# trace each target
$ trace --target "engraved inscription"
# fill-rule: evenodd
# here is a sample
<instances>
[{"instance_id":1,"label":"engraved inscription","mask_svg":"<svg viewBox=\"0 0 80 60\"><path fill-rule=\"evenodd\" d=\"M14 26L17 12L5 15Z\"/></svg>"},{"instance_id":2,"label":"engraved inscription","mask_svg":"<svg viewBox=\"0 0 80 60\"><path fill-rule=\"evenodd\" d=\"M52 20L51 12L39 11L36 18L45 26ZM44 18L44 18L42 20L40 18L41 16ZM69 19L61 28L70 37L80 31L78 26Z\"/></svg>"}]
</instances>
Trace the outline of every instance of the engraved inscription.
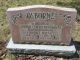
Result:
<instances>
[{"instance_id":1,"label":"engraved inscription","mask_svg":"<svg viewBox=\"0 0 80 60\"><path fill-rule=\"evenodd\" d=\"M20 26L20 31L21 39L24 40L36 40L34 39L39 40L61 40L62 26L57 25L53 24L41 24L36 23L32 24L25 24Z\"/></svg>"}]
</instances>

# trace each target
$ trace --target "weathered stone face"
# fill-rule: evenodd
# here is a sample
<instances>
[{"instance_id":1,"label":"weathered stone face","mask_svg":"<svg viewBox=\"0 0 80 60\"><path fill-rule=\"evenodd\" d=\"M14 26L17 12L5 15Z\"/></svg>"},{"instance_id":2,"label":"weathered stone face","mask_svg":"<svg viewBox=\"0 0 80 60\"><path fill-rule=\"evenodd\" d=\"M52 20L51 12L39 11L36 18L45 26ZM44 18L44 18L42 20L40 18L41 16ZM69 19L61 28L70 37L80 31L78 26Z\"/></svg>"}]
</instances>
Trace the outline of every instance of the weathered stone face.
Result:
<instances>
[{"instance_id":1,"label":"weathered stone face","mask_svg":"<svg viewBox=\"0 0 80 60\"><path fill-rule=\"evenodd\" d=\"M10 8L7 10L7 14L10 26L12 37L13 41L16 43L21 43L26 42L24 43L29 42L48 42L52 44L67 44L67 46L70 42L71 40L71 36L72 28L75 26L73 26L75 21L76 15L77 13L75 9L69 8L57 7L45 5L34 5L32 6L22 7L14 8Z\"/></svg>"}]
</instances>

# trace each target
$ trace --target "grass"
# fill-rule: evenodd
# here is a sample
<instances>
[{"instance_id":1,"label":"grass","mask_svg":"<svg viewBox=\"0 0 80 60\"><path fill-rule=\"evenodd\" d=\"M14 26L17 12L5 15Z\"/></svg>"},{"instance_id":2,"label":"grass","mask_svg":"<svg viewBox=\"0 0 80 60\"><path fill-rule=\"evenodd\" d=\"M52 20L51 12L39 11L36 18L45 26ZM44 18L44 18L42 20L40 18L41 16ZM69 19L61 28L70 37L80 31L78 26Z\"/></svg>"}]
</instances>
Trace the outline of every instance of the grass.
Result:
<instances>
[{"instance_id":1,"label":"grass","mask_svg":"<svg viewBox=\"0 0 80 60\"><path fill-rule=\"evenodd\" d=\"M0 0L0 41L5 41L9 39L11 35L10 35L9 24L8 24L7 18L6 18L6 10L11 7L18 7L18 6L27 6L27 5L46 4L46 5L57 5L57 6L73 7L77 9L80 14L80 12L79 12L79 7L78 8L76 7L78 5L79 2L78 2L78 0L75 1L75 0ZM80 39L80 23L78 23L76 22L76 28L75 28L74 33L73 33L76 40L80 41L79 39ZM79 17L80 17L80 15L79 15L78 20L80 20ZM77 1L77 2L76 2ZM79 21L78 21L79 22Z\"/></svg>"},{"instance_id":2,"label":"grass","mask_svg":"<svg viewBox=\"0 0 80 60\"><path fill-rule=\"evenodd\" d=\"M73 33L73 37L76 38L73 40L80 41L80 1L78 0L0 0L0 41L5 41L9 40L10 36L11 37L10 33L9 26L6 15L6 10L11 7L25 6L30 5L43 4L50 5L54 5L55 7L55 5L59 6L72 7L77 9L78 13L77 19L75 23L76 26ZM9 56L6 57L8 58L4 60L11 60ZM8 55L9 55L9 54L8 53ZM14 59L13 58L13 60L14 60Z\"/></svg>"}]
</instances>

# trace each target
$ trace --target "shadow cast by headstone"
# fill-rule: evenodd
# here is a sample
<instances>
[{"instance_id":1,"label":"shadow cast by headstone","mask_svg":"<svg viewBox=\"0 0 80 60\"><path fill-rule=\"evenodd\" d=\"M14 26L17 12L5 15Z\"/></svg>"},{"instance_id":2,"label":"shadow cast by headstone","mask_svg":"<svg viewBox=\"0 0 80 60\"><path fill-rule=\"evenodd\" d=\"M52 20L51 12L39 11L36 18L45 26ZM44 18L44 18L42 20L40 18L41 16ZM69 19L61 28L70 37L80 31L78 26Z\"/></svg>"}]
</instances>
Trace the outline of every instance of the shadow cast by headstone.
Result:
<instances>
[{"instance_id":1,"label":"shadow cast by headstone","mask_svg":"<svg viewBox=\"0 0 80 60\"><path fill-rule=\"evenodd\" d=\"M59 56L61 55L57 56L59 55L53 55L56 57L62 58L60 57L67 59L69 59L80 58L80 42L78 41L74 41L72 38L71 41L70 45L73 45L74 44L76 49L76 53L74 55L70 56L65 56L63 55Z\"/></svg>"}]
</instances>

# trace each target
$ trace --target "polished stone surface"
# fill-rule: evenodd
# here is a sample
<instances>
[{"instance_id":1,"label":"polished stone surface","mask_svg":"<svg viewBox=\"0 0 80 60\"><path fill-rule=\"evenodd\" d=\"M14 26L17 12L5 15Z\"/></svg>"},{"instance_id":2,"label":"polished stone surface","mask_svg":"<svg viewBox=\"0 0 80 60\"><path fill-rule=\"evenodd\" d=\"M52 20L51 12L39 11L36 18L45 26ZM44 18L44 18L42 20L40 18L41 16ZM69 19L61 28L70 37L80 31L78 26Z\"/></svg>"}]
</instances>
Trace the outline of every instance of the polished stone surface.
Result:
<instances>
[{"instance_id":1,"label":"polished stone surface","mask_svg":"<svg viewBox=\"0 0 80 60\"><path fill-rule=\"evenodd\" d=\"M10 28L13 40L15 43L19 43L34 42L32 43L38 42L42 42L46 43L46 42L57 45L63 45L61 44L68 45L69 45L71 41L72 33L72 31L74 27L74 23L76 19L77 12L76 9L72 8L67 8L54 6L46 5L30 5L32 6L21 7L13 8L9 8L7 11L7 16L10 26Z\"/></svg>"}]
</instances>

